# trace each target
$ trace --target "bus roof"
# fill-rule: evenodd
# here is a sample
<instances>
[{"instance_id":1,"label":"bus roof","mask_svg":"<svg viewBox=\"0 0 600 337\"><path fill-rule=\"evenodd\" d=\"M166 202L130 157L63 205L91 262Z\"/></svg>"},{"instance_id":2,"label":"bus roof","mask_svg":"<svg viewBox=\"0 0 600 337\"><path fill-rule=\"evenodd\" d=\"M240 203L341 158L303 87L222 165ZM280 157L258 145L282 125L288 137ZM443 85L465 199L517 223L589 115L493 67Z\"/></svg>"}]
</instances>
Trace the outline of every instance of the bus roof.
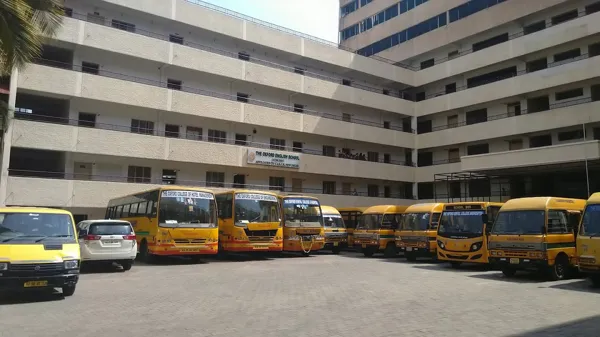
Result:
<instances>
[{"instance_id":1,"label":"bus roof","mask_svg":"<svg viewBox=\"0 0 600 337\"><path fill-rule=\"evenodd\" d=\"M69 211L61 209L52 208L38 207L30 207L12 206L4 207L0 208L0 213L35 213L58 214L62 214L73 215Z\"/></svg>"},{"instance_id":2,"label":"bus roof","mask_svg":"<svg viewBox=\"0 0 600 337\"><path fill-rule=\"evenodd\" d=\"M419 204L414 204L409 206L406 210L405 212L408 213L414 213L435 212L439 212L443 211L444 203L417 203Z\"/></svg>"},{"instance_id":3,"label":"bus roof","mask_svg":"<svg viewBox=\"0 0 600 337\"><path fill-rule=\"evenodd\" d=\"M268 191L260 190L236 189L232 189L234 190L229 190L216 193L214 194L219 194L236 193L245 193L262 194L276 196L279 194Z\"/></svg>"},{"instance_id":4,"label":"bus roof","mask_svg":"<svg viewBox=\"0 0 600 337\"><path fill-rule=\"evenodd\" d=\"M339 211L335 208L331 206L329 206L321 205L321 209L323 214L335 214L340 215Z\"/></svg>"},{"instance_id":5,"label":"bus roof","mask_svg":"<svg viewBox=\"0 0 600 337\"><path fill-rule=\"evenodd\" d=\"M600 203L600 192L596 192L591 195L587 201L587 203L594 203L592 204Z\"/></svg>"},{"instance_id":6,"label":"bus roof","mask_svg":"<svg viewBox=\"0 0 600 337\"><path fill-rule=\"evenodd\" d=\"M502 202L481 202L476 201L472 202L460 202L444 203L443 206L445 210L448 206L458 206L475 205L483 207L481 208L486 208L490 206L502 206L505 204Z\"/></svg>"},{"instance_id":7,"label":"bus roof","mask_svg":"<svg viewBox=\"0 0 600 337\"><path fill-rule=\"evenodd\" d=\"M396 205L375 205L377 206L372 206L364 210L363 214L381 214L398 213L402 213L406 210L408 206Z\"/></svg>"},{"instance_id":8,"label":"bus roof","mask_svg":"<svg viewBox=\"0 0 600 337\"><path fill-rule=\"evenodd\" d=\"M369 207L343 207L339 208L338 206L337 210L340 212L353 212L351 211L360 212L364 212Z\"/></svg>"},{"instance_id":9,"label":"bus roof","mask_svg":"<svg viewBox=\"0 0 600 337\"><path fill-rule=\"evenodd\" d=\"M557 197L528 197L524 198L509 199L502 207L500 211L525 210L544 210L552 208L561 209L567 209L582 210L585 206L586 201L582 199L565 198Z\"/></svg>"}]
</instances>

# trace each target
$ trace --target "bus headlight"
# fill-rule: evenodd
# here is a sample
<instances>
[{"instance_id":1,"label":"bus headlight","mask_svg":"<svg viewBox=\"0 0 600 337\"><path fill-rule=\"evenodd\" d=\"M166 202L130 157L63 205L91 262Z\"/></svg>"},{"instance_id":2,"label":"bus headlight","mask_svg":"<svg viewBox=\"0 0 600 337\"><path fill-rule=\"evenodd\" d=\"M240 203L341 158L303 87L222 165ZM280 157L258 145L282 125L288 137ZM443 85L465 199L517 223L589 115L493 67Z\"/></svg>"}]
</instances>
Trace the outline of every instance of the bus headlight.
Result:
<instances>
[{"instance_id":1,"label":"bus headlight","mask_svg":"<svg viewBox=\"0 0 600 337\"><path fill-rule=\"evenodd\" d=\"M470 248L472 252L473 251L476 251L480 249L481 249L483 242L477 242L473 244L472 244Z\"/></svg>"},{"instance_id":2,"label":"bus headlight","mask_svg":"<svg viewBox=\"0 0 600 337\"><path fill-rule=\"evenodd\" d=\"M438 247L442 248L440 249L445 249L445 246L443 242L439 240L437 240L437 243Z\"/></svg>"},{"instance_id":3,"label":"bus headlight","mask_svg":"<svg viewBox=\"0 0 600 337\"><path fill-rule=\"evenodd\" d=\"M64 268L67 269L74 269L78 268L79 264L80 263L76 260L67 260L69 261L64 261Z\"/></svg>"},{"instance_id":4,"label":"bus headlight","mask_svg":"<svg viewBox=\"0 0 600 337\"><path fill-rule=\"evenodd\" d=\"M4 271L8 270L8 263L0 263L0 271Z\"/></svg>"}]
</instances>

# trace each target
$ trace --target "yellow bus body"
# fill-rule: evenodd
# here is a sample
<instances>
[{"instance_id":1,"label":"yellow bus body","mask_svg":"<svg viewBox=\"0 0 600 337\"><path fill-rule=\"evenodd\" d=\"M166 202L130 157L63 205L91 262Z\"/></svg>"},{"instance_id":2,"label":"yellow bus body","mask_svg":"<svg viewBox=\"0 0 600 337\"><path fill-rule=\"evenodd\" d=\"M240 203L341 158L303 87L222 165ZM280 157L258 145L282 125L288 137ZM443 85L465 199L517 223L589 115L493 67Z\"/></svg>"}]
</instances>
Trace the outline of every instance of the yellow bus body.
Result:
<instances>
[{"instance_id":1,"label":"yellow bus body","mask_svg":"<svg viewBox=\"0 0 600 337\"><path fill-rule=\"evenodd\" d=\"M340 213L336 208L329 206L321 205L321 209L323 214L324 222L324 228L325 244L324 249L331 249L335 253L339 253L341 249L347 247L348 243L348 235L346 227L342 217ZM328 216L333 220L335 219L339 219L339 222L332 221L331 226L328 226Z\"/></svg>"},{"instance_id":2,"label":"yellow bus body","mask_svg":"<svg viewBox=\"0 0 600 337\"><path fill-rule=\"evenodd\" d=\"M212 255L218 253L218 223L216 213L217 207L213 192L207 189L184 186L164 186L123 197L111 199L107 208L106 219L118 219L130 221L135 231L138 244L138 251L142 258L149 261L156 255L161 256L190 256L198 258L202 255ZM178 227L174 225L166 226L159 226L159 218L161 214L161 202L164 208L168 203L165 195L170 195L169 199L175 199L179 206L184 209L193 210L195 206L186 203L193 202L199 195L201 200L207 200L207 205L214 214L208 214L210 226L202 227L196 226ZM133 210L135 206L138 211L126 213L124 209ZM187 197L173 197L178 192ZM194 197L190 201L188 196Z\"/></svg>"},{"instance_id":3,"label":"yellow bus body","mask_svg":"<svg viewBox=\"0 0 600 337\"><path fill-rule=\"evenodd\" d=\"M304 195L287 195L285 196L279 195L283 226L283 252L300 252L307 256L310 252L317 251L323 248L325 243L324 236L324 228L322 222L322 215L321 206L318 198ZM296 227L286 225L286 205L295 206L303 204L317 207L319 211L320 225L304 225Z\"/></svg>"},{"instance_id":4,"label":"yellow bus body","mask_svg":"<svg viewBox=\"0 0 600 337\"><path fill-rule=\"evenodd\" d=\"M360 221L357 227L354 231L354 245L356 249L360 249L365 256L372 256L376 253L383 252L386 257L393 257L398 253L394 241L394 232L404 212L410 206L392 205L379 205L367 208L363 213ZM367 217L377 217L376 220L368 220ZM377 226L370 226L373 224Z\"/></svg>"},{"instance_id":5,"label":"yellow bus body","mask_svg":"<svg viewBox=\"0 0 600 337\"><path fill-rule=\"evenodd\" d=\"M263 191L241 190L234 190L216 194L217 203L219 210L219 251L226 252L281 252L283 245L283 230L281 226L281 220L279 204L277 194ZM262 201L262 204L259 215L264 218L260 221L253 221L241 220L236 223L235 219L243 213L250 213L246 206L259 205Z\"/></svg>"},{"instance_id":6,"label":"yellow bus body","mask_svg":"<svg viewBox=\"0 0 600 337\"><path fill-rule=\"evenodd\" d=\"M490 263L501 269L506 276L513 276L517 270L533 270L547 273L550 279L555 280L565 278L570 268L575 268L577 261L575 235L574 231L577 227L587 200L556 197L528 197L508 200L502 207L497 215L488 240L489 259Z\"/></svg>"},{"instance_id":7,"label":"yellow bus body","mask_svg":"<svg viewBox=\"0 0 600 337\"><path fill-rule=\"evenodd\" d=\"M583 216L576 241L579 270L590 278L594 286L600 287L600 193L594 193L587 201L586 209Z\"/></svg>"},{"instance_id":8,"label":"yellow bus body","mask_svg":"<svg viewBox=\"0 0 600 337\"><path fill-rule=\"evenodd\" d=\"M426 257L437 258L437 246L436 242L437 234L437 223L444 207L444 203L421 203L409 206L406 210L401 224L395 232L395 242L400 251L404 253L406 258L410 260L414 260L418 257ZM423 229L413 230L407 227L409 216L416 216L425 217L427 222L426 225L427 229Z\"/></svg>"},{"instance_id":9,"label":"yellow bus body","mask_svg":"<svg viewBox=\"0 0 600 337\"><path fill-rule=\"evenodd\" d=\"M488 264L487 238L485 231L486 227L491 223L501 207L504 203L490 202L460 202L456 203L446 203L444 207L438 228L436 244L437 244L437 260L450 262L454 267L464 263ZM459 222L463 220L471 225L480 223L481 227L469 227L459 232L452 230L452 226L460 226L461 224L452 222ZM487 214L489 220L488 224L484 224L481 214ZM464 212L469 214L464 215Z\"/></svg>"},{"instance_id":10,"label":"yellow bus body","mask_svg":"<svg viewBox=\"0 0 600 337\"><path fill-rule=\"evenodd\" d=\"M346 226L347 231L348 235L348 247L354 247L354 231L359 219L362 214L368 207L342 207L337 209L342 216L342 220L343 219Z\"/></svg>"}]
</instances>

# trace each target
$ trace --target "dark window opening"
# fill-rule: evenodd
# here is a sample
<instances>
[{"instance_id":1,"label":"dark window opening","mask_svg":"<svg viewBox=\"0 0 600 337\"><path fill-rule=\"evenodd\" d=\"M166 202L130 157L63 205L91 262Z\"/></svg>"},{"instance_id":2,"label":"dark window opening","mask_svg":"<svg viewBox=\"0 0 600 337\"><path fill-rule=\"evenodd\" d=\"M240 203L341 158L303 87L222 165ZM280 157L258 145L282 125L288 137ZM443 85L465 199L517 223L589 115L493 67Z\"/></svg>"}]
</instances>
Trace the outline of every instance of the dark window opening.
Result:
<instances>
[{"instance_id":1,"label":"dark window opening","mask_svg":"<svg viewBox=\"0 0 600 337\"><path fill-rule=\"evenodd\" d=\"M303 143L301 142L294 141L292 151L295 152L303 152Z\"/></svg>"},{"instance_id":2,"label":"dark window opening","mask_svg":"<svg viewBox=\"0 0 600 337\"><path fill-rule=\"evenodd\" d=\"M351 122L351 115L347 113L342 113L342 121L347 122Z\"/></svg>"},{"instance_id":3,"label":"dark window opening","mask_svg":"<svg viewBox=\"0 0 600 337\"><path fill-rule=\"evenodd\" d=\"M98 75L99 73L99 64L87 62L83 61L85 62L82 62L82 72L90 74Z\"/></svg>"},{"instance_id":4,"label":"dark window opening","mask_svg":"<svg viewBox=\"0 0 600 337\"><path fill-rule=\"evenodd\" d=\"M131 129L130 129L132 133L145 134L150 135L154 134L154 122L150 121L146 121L142 120L132 119L131 125Z\"/></svg>"},{"instance_id":5,"label":"dark window opening","mask_svg":"<svg viewBox=\"0 0 600 337\"><path fill-rule=\"evenodd\" d=\"M418 154L417 163L418 167L424 167L433 165L433 152L418 152Z\"/></svg>"},{"instance_id":6,"label":"dark window opening","mask_svg":"<svg viewBox=\"0 0 600 337\"><path fill-rule=\"evenodd\" d=\"M303 68L295 67L294 68L294 72L297 74L303 75L305 74L305 70Z\"/></svg>"},{"instance_id":7,"label":"dark window opening","mask_svg":"<svg viewBox=\"0 0 600 337\"><path fill-rule=\"evenodd\" d=\"M449 163L453 163L460 162L460 151L458 148L448 149L448 161Z\"/></svg>"},{"instance_id":8,"label":"dark window opening","mask_svg":"<svg viewBox=\"0 0 600 337\"><path fill-rule=\"evenodd\" d=\"M600 43L596 43L588 46L588 56L590 57L594 57L600 55Z\"/></svg>"},{"instance_id":9,"label":"dark window opening","mask_svg":"<svg viewBox=\"0 0 600 337\"><path fill-rule=\"evenodd\" d=\"M446 94L452 93L456 92L457 88L456 83L450 83L445 86L445 90Z\"/></svg>"},{"instance_id":10,"label":"dark window opening","mask_svg":"<svg viewBox=\"0 0 600 337\"><path fill-rule=\"evenodd\" d=\"M533 98L527 100L527 113L534 113L542 111L550 110L549 96L542 96Z\"/></svg>"},{"instance_id":11,"label":"dark window opening","mask_svg":"<svg viewBox=\"0 0 600 337\"><path fill-rule=\"evenodd\" d=\"M207 171L206 174L206 186L209 187L219 187L223 188L225 185L225 173L223 172L213 172Z\"/></svg>"},{"instance_id":12,"label":"dark window opening","mask_svg":"<svg viewBox=\"0 0 600 337\"><path fill-rule=\"evenodd\" d=\"M73 61L73 57L74 51L69 49L62 48L43 44L40 57L35 59L34 58L33 62L43 65L59 68L72 70Z\"/></svg>"},{"instance_id":13,"label":"dark window opening","mask_svg":"<svg viewBox=\"0 0 600 337\"><path fill-rule=\"evenodd\" d=\"M435 61L434 58L432 58L421 62L420 65L420 69L422 70L431 67L435 65Z\"/></svg>"},{"instance_id":14,"label":"dark window opening","mask_svg":"<svg viewBox=\"0 0 600 337\"><path fill-rule=\"evenodd\" d=\"M480 144L472 145L467 146L467 155L476 155L489 153L489 144L485 143L484 144Z\"/></svg>"},{"instance_id":15,"label":"dark window opening","mask_svg":"<svg viewBox=\"0 0 600 337\"><path fill-rule=\"evenodd\" d=\"M151 181L151 168L149 167L129 166L128 169L128 182L137 183L150 183Z\"/></svg>"},{"instance_id":16,"label":"dark window opening","mask_svg":"<svg viewBox=\"0 0 600 337\"><path fill-rule=\"evenodd\" d=\"M564 61L569 59L573 59L581 56L581 50L578 48L559 53L554 55L554 63Z\"/></svg>"},{"instance_id":17,"label":"dark window opening","mask_svg":"<svg viewBox=\"0 0 600 337\"><path fill-rule=\"evenodd\" d=\"M449 191L449 197L452 198L460 198L461 196L461 183L458 181L453 181L455 182L450 182Z\"/></svg>"},{"instance_id":18,"label":"dark window opening","mask_svg":"<svg viewBox=\"0 0 600 337\"><path fill-rule=\"evenodd\" d=\"M404 156L405 164L409 165L410 166L414 166L415 164L412 159L412 150L408 149L405 152Z\"/></svg>"},{"instance_id":19,"label":"dark window opening","mask_svg":"<svg viewBox=\"0 0 600 337\"><path fill-rule=\"evenodd\" d=\"M390 129L391 125L390 121L384 121L383 123L383 127L386 129Z\"/></svg>"},{"instance_id":20,"label":"dark window opening","mask_svg":"<svg viewBox=\"0 0 600 337\"><path fill-rule=\"evenodd\" d=\"M78 126L87 127L95 127L96 121L96 114L80 112L79 115L78 122Z\"/></svg>"},{"instance_id":21,"label":"dark window opening","mask_svg":"<svg viewBox=\"0 0 600 337\"><path fill-rule=\"evenodd\" d=\"M294 104L293 106L293 110L294 112L303 113L304 111L305 106L301 104Z\"/></svg>"},{"instance_id":22,"label":"dark window opening","mask_svg":"<svg viewBox=\"0 0 600 337\"><path fill-rule=\"evenodd\" d=\"M417 133L420 134L425 133L432 132L432 120L428 120L424 121L418 121L417 126Z\"/></svg>"},{"instance_id":23,"label":"dark window opening","mask_svg":"<svg viewBox=\"0 0 600 337\"><path fill-rule=\"evenodd\" d=\"M493 37L473 44L472 47L473 52L475 52L495 45L508 41L509 37L509 33L504 33Z\"/></svg>"},{"instance_id":24,"label":"dark window opening","mask_svg":"<svg viewBox=\"0 0 600 337\"><path fill-rule=\"evenodd\" d=\"M547 146L551 146L552 144L552 138L550 134L545 135L533 136L529 138L529 147L532 148L542 147Z\"/></svg>"},{"instance_id":25,"label":"dark window opening","mask_svg":"<svg viewBox=\"0 0 600 337\"><path fill-rule=\"evenodd\" d=\"M270 148L276 150L285 150L286 143L285 139L270 138Z\"/></svg>"},{"instance_id":26,"label":"dark window opening","mask_svg":"<svg viewBox=\"0 0 600 337\"><path fill-rule=\"evenodd\" d=\"M457 50L455 50L448 53L448 59L452 59L458 57L459 55L459 51Z\"/></svg>"},{"instance_id":27,"label":"dark window opening","mask_svg":"<svg viewBox=\"0 0 600 337\"><path fill-rule=\"evenodd\" d=\"M552 25L556 25L570 20L574 19L578 17L578 11L579 10L575 9L568 12L552 17L551 20Z\"/></svg>"},{"instance_id":28,"label":"dark window opening","mask_svg":"<svg viewBox=\"0 0 600 337\"><path fill-rule=\"evenodd\" d=\"M179 80L169 79L167 81L167 88L170 89L177 90L181 90L182 88L182 81Z\"/></svg>"},{"instance_id":29,"label":"dark window opening","mask_svg":"<svg viewBox=\"0 0 600 337\"><path fill-rule=\"evenodd\" d=\"M126 31L131 32L135 32L135 25L133 24L118 20L113 19L111 24L113 28L115 28Z\"/></svg>"},{"instance_id":30,"label":"dark window opening","mask_svg":"<svg viewBox=\"0 0 600 337\"><path fill-rule=\"evenodd\" d=\"M386 198L390 198L391 196L391 187L389 186L384 186L384 197Z\"/></svg>"},{"instance_id":31,"label":"dark window opening","mask_svg":"<svg viewBox=\"0 0 600 337\"><path fill-rule=\"evenodd\" d=\"M246 146L247 144L247 135L243 134L235 134L235 145Z\"/></svg>"},{"instance_id":32,"label":"dark window opening","mask_svg":"<svg viewBox=\"0 0 600 337\"><path fill-rule=\"evenodd\" d=\"M233 177L233 187L236 188L243 188L245 187L246 177L244 174L235 174Z\"/></svg>"},{"instance_id":33,"label":"dark window opening","mask_svg":"<svg viewBox=\"0 0 600 337\"><path fill-rule=\"evenodd\" d=\"M402 121L402 131L407 132L412 132L412 122L410 117L406 118L405 117Z\"/></svg>"},{"instance_id":34,"label":"dark window opening","mask_svg":"<svg viewBox=\"0 0 600 337\"><path fill-rule=\"evenodd\" d=\"M367 154L367 160L371 162L379 162L379 154L378 152L368 151Z\"/></svg>"},{"instance_id":35,"label":"dark window opening","mask_svg":"<svg viewBox=\"0 0 600 337\"><path fill-rule=\"evenodd\" d=\"M165 135L166 137L175 138L179 138L180 125L168 124L166 124L165 127Z\"/></svg>"},{"instance_id":36,"label":"dark window opening","mask_svg":"<svg viewBox=\"0 0 600 337\"><path fill-rule=\"evenodd\" d=\"M224 131L209 129L208 132L208 140L209 142L226 143L226 132Z\"/></svg>"},{"instance_id":37,"label":"dark window opening","mask_svg":"<svg viewBox=\"0 0 600 337\"><path fill-rule=\"evenodd\" d=\"M343 85L347 86L351 86L351 80L343 79L342 82Z\"/></svg>"},{"instance_id":38,"label":"dark window opening","mask_svg":"<svg viewBox=\"0 0 600 337\"><path fill-rule=\"evenodd\" d=\"M177 177L177 171L175 170L167 169L163 169L162 172L162 183L164 184L173 185L176 183Z\"/></svg>"},{"instance_id":39,"label":"dark window opening","mask_svg":"<svg viewBox=\"0 0 600 337\"><path fill-rule=\"evenodd\" d=\"M384 153L384 160L383 158L384 163L390 163L391 161L391 155L387 153Z\"/></svg>"},{"instance_id":40,"label":"dark window opening","mask_svg":"<svg viewBox=\"0 0 600 337\"><path fill-rule=\"evenodd\" d=\"M367 187L367 195L370 197L379 197L379 187L378 185L370 184Z\"/></svg>"},{"instance_id":41,"label":"dark window opening","mask_svg":"<svg viewBox=\"0 0 600 337\"><path fill-rule=\"evenodd\" d=\"M72 8L64 7L63 9L64 15L68 17L72 17L73 15L73 10Z\"/></svg>"},{"instance_id":42,"label":"dark window opening","mask_svg":"<svg viewBox=\"0 0 600 337\"><path fill-rule=\"evenodd\" d=\"M522 115L521 114L521 103L519 102L514 102L516 103L511 103L507 104L507 109L508 115L509 117Z\"/></svg>"},{"instance_id":43,"label":"dark window opening","mask_svg":"<svg viewBox=\"0 0 600 337\"><path fill-rule=\"evenodd\" d=\"M323 190L323 194L336 194L336 182L332 181L323 181L322 188L323 186L322 192Z\"/></svg>"},{"instance_id":44,"label":"dark window opening","mask_svg":"<svg viewBox=\"0 0 600 337\"><path fill-rule=\"evenodd\" d=\"M269 177L269 189L271 190L275 190L284 191L285 187L285 178L283 177Z\"/></svg>"},{"instance_id":45,"label":"dark window opening","mask_svg":"<svg viewBox=\"0 0 600 337\"><path fill-rule=\"evenodd\" d=\"M469 189L469 193L470 197L486 197L490 196L491 192L491 188L490 183L488 180L472 180L468 182Z\"/></svg>"},{"instance_id":46,"label":"dark window opening","mask_svg":"<svg viewBox=\"0 0 600 337\"><path fill-rule=\"evenodd\" d=\"M599 101L600 99L600 84L596 84L591 86L591 97L592 101Z\"/></svg>"},{"instance_id":47,"label":"dark window opening","mask_svg":"<svg viewBox=\"0 0 600 337\"><path fill-rule=\"evenodd\" d=\"M421 199L433 199L434 197L434 183L432 182L424 182L422 183L418 183L418 188L417 186L418 192L418 198Z\"/></svg>"},{"instance_id":48,"label":"dark window opening","mask_svg":"<svg viewBox=\"0 0 600 337\"><path fill-rule=\"evenodd\" d=\"M248 103L249 101L249 96L251 95L244 93L238 92L237 95L237 101L245 103Z\"/></svg>"},{"instance_id":49,"label":"dark window opening","mask_svg":"<svg viewBox=\"0 0 600 337\"><path fill-rule=\"evenodd\" d=\"M585 9L585 11L586 15L587 15L598 12L600 11L600 2L597 2L586 6Z\"/></svg>"},{"instance_id":50,"label":"dark window opening","mask_svg":"<svg viewBox=\"0 0 600 337\"><path fill-rule=\"evenodd\" d=\"M539 59L528 62L527 61L526 68L526 72L529 73L541 70L546 69L548 65L547 58L545 57L540 59Z\"/></svg>"},{"instance_id":51,"label":"dark window opening","mask_svg":"<svg viewBox=\"0 0 600 337\"><path fill-rule=\"evenodd\" d=\"M178 35L174 34L170 34L169 36L169 40L170 42L182 45L184 44L184 38Z\"/></svg>"},{"instance_id":52,"label":"dark window opening","mask_svg":"<svg viewBox=\"0 0 600 337\"><path fill-rule=\"evenodd\" d=\"M335 148L336 147L332 146L325 145L324 144L322 153L324 156L335 157Z\"/></svg>"},{"instance_id":53,"label":"dark window opening","mask_svg":"<svg viewBox=\"0 0 600 337\"><path fill-rule=\"evenodd\" d=\"M542 20L529 25L524 27L524 35L532 34L532 33L540 31L545 29L546 28L546 24L545 20Z\"/></svg>"},{"instance_id":54,"label":"dark window opening","mask_svg":"<svg viewBox=\"0 0 600 337\"><path fill-rule=\"evenodd\" d=\"M384 95L390 95L390 91L388 89L384 89L382 90L383 94Z\"/></svg>"},{"instance_id":55,"label":"dark window opening","mask_svg":"<svg viewBox=\"0 0 600 337\"><path fill-rule=\"evenodd\" d=\"M583 131L582 129L578 129L576 130L560 132L558 134L558 141L566 141L583 139L584 137Z\"/></svg>"},{"instance_id":56,"label":"dark window opening","mask_svg":"<svg viewBox=\"0 0 600 337\"><path fill-rule=\"evenodd\" d=\"M417 102L425 100L426 96L426 93L424 92L420 92L418 93L417 93L415 97L415 101Z\"/></svg>"},{"instance_id":57,"label":"dark window opening","mask_svg":"<svg viewBox=\"0 0 600 337\"><path fill-rule=\"evenodd\" d=\"M466 124L468 125L486 122L488 118L487 115L487 109L485 108L471 111L466 112Z\"/></svg>"},{"instance_id":58,"label":"dark window opening","mask_svg":"<svg viewBox=\"0 0 600 337\"><path fill-rule=\"evenodd\" d=\"M186 139L195 140L202 140L202 128L199 127L187 126L186 131Z\"/></svg>"},{"instance_id":59,"label":"dark window opening","mask_svg":"<svg viewBox=\"0 0 600 337\"><path fill-rule=\"evenodd\" d=\"M595 127L597 128L593 128L593 139L596 140L600 140L600 127Z\"/></svg>"},{"instance_id":60,"label":"dark window opening","mask_svg":"<svg viewBox=\"0 0 600 337\"><path fill-rule=\"evenodd\" d=\"M249 61L250 59L250 55L247 53L243 52L239 52L238 55L238 59L246 61Z\"/></svg>"},{"instance_id":61,"label":"dark window opening","mask_svg":"<svg viewBox=\"0 0 600 337\"><path fill-rule=\"evenodd\" d=\"M573 89L555 93L555 100L557 101L562 100L569 99L582 96L584 95L583 88L576 88L578 89Z\"/></svg>"},{"instance_id":62,"label":"dark window opening","mask_svg":"<svg viewBox=\"0 0 600 337\"><path fill-rule=\"evenodd\" d=\"M467 87L471 88L491 83L513 77L517 75L517 67L513 66L496 71L481 75L477 76L467 79Z\"/></svg>"}]
</instances>

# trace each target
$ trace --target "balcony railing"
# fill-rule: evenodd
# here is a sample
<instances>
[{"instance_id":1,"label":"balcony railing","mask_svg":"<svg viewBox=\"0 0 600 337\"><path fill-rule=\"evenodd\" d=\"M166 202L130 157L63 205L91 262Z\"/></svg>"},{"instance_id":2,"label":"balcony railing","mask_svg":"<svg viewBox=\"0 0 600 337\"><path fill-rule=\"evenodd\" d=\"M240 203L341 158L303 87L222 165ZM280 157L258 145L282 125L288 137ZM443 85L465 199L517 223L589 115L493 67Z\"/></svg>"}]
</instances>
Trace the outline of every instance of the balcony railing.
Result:
<instances>
[{"instance_id":1,"label":"balcony railing","mask_svg":"<svg viewBox=\"0 0 600 337\"><path fill-rule=\"evenodd\" d=\"M336 74L330 75L323 75L303 65L289 66L276 63L258 58L253 55L248 54L249 58L246 60L241 60L289 72L314 78L339 84L343 84L345 78ZM196 49L231 58L240 60L238 52L233 52L194 42L182 38L183 45ZM398 98L403 98L398 89L386 88L380 88L372 86L365 82L363 83L353 80L351 80L351 87L384 95L391 96ZM125 30L113 27L112 20L107 19L103 19L95 15L90 21L87 14L74 12L70 12L70 17L75 19L105 26L125 31ZM170 41L170 35L153 32L135 27L127 32L144 36L164 41ZM385 89L387 94L383 94Z\"/></svg>"},{"instance_id":2,"label":"balcony railing","mask_svg":"<svg viewBox=\"0 0 600 337\"><path fill-rule=\"evenodd\" d=\"M86 67L58 61L37 58L32 61L40 65L69 70L121 80L175 90L174 88L165 81L154 80L103 70L86 68ZM352 118L351 121L344 120L343 116L303 108L301 113L296 107L249 98L246 98L244 103L251 104L281 110L315 116L323 118L336 120L344 122L400 131L410 133L414 133L413 129L404 131L402 125L392 124L390 122L389 128L384 127L384 123L380 123ZM240 102L237 95L225 94L182 85L177 88L181 91L199 95L218 98L226 100Z\"/></svg>"},{"instance_id":3,"label":"balcony railing","mask_svg":"<svg viewBox=\"0 0 600 337\"><path fill-rule=\"evenodd\" d=\"M322 189L308 188L297 188L289 187L249 184L242 184L230 182L188 180L178 179L173 180L161 178L157 179L149 177L135 177L104 175L93 175L77 173L69 173L53 171L42 171L18 169L9 169L9 176L18 177L51 179L83 181L110 182L119 183L145 184L168 185L176 185L213 188L238 188L276 191L290 193L301 193L331 195L370 197L402 199L413 199L399 193L375 193L366 189L354 189L350 191L337 189L326 191Z\"/></svg>"},{"instance_id":4,"label":"balcony railing","mask_svg":"<svg viewBox=\"0 0 600 337\"><path fill-rule=\"evenodd\" d=\"M335 157L340 159L366 161L360 159L341 156L328 156L324 154L322 150L302 148L269 144L229 138L225 138L209 136L205 139L200 136L189 134L185 132L172 132L153 129L147 129L136 127L93 122L86 120L71 119L46 115L23 113L19 112L19 108L15 114L15 119L46 123L75 126L85 128L93 128L114 131L153 136L190 140L218 144L225 144L249 147L258 148L271 149L277 151L284 151L301 153L319 156ZM378 158L378 160L365 160L369 162L375 162L403 166L412 166L412 163L408 163L398 160L391 160L387 161L382 158Z\"/></svg>"}]
</instances>

